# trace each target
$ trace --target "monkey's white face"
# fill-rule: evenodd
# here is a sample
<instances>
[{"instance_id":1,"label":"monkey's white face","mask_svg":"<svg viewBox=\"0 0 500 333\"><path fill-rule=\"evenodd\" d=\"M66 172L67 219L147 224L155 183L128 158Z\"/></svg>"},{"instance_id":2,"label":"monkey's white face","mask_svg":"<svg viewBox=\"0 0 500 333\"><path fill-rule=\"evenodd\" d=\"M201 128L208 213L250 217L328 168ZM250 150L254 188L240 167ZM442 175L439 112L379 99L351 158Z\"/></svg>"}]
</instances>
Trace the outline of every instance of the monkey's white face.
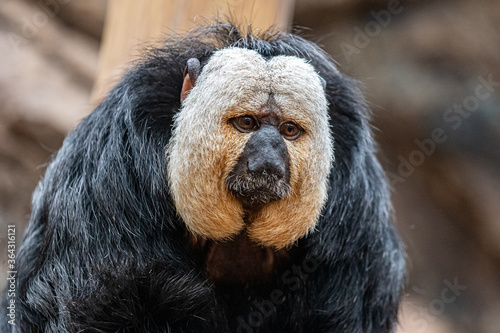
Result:
<instances>
[{"instance_id":1,"label":"monkey's white face","mask_svg":"<svg viewBox=\"0 0 500 333\"><path fill-rule=\"evenodd\" d=\"M204 67L176 117L173 135L168 148L168 175L171 192L178 212L190 230L196 235L213 240L225 240L245 231L250 239L259 244L276 248L288 246L314 228L327 195L327 181L333 157L332 141L328 123L327 103L321 80L313 67L300 58L288 56L278 56L267 60L253 50L228 48L216 52ZM256 126L261 125L273 133L281 133L287 160L285 166L287 177L282 177L281 182L286 181L286 188L277 183L272 186L256 186L246 190L258 198L260 191L277 188L282 190L264 197L260 205L248 205L228 188L228 178L235 169L246 168L249 163L246 159L244 166L240 165L247 145L258 132ZM260 132L259 142L266 146L266 135ZM252 150L255 156L259 156L254 143Z\"/></svg>"}]
</instances>

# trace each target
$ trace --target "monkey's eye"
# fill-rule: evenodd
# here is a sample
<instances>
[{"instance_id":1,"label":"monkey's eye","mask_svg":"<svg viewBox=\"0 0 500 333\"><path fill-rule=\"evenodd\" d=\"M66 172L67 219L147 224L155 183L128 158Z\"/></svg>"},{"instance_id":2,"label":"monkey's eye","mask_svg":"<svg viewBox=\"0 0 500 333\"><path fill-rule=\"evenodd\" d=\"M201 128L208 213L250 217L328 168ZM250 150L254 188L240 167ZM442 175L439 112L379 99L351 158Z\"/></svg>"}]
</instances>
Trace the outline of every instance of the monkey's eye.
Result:
<instances>
[{"instance_id":1,"label":"monkey's eye","mask_svg":"<svg viewBox=\"0 0 500 333\"><path fill-rule=\"evenodd\" d=\"M231 119L233 126L241 132L251 132L257 129L258 127L258 123L256 119L252 116L247 115L243 116L242 116Z\"/></svg>"},{"instance_id":2,"label":"monkey's eye","mask_svg":"<svg viewBox=\"0 0 500 333\"><path fill-rule=\"evenodd\" d=\"M279 130L281 134L285 139L290 140L294 140L298 138L301 134L302 132L299 126L296 124L292 122L286 122L282 124L281 124L279 128Z\"/></svg>"}]
</instances>

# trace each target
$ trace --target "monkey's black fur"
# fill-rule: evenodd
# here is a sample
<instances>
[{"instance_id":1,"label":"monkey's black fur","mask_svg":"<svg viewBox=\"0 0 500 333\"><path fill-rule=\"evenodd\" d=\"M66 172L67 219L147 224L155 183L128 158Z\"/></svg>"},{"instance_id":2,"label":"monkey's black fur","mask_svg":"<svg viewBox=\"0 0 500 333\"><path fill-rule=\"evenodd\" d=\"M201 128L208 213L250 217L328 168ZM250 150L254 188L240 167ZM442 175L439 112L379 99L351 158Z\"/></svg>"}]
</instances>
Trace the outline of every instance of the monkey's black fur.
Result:
<instances>
[{"instance_id":1,"label":"monkey's black fur","mask_svg":"<svg viewBox=\"0 0 500 333\"><path fill-rule=\"evenodd\" d=\"M163 48L151 51L148 57L129 72L104 101L69 135L34 193L31 220L17 258L17 271L15 326L7 324L7 297L4 293L0 325L1 332L332 332L338 333L392 332L395 326L404 268L403 250L391 222L391 210L388 187L375 153L363 100L352 80L337 72L329 58L314 44L292 34L264 34L263 39L250 35L241 36L231 24L217 24L196 30L183 38L168 41ZM231 46L253 49L264 56L291 55L303 58L312 64L325 81L335 149L335 159L329 182L329 196L315 231L289 250L289 259L277 269L270 283L229 286L214 285L207 281L198 260L186 240L186 226L177 214L168 190L165 149L171 136L172 118L180 107L179 97L187 59L198 58L203 66L215 50Z\"/></svg>"}]
</instances>

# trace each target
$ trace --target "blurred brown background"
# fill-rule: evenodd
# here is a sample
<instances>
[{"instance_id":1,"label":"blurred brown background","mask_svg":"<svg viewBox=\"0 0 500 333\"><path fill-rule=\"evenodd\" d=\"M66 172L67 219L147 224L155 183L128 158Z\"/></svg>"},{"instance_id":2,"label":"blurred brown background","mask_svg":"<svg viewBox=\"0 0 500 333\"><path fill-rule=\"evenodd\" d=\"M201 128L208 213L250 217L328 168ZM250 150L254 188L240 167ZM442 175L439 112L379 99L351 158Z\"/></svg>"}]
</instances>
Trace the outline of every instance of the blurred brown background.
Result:
<instances>
[{"instance_id":1,"label":"blurred brown background","mask_svg":"<svg viewBox=\"0 0 500 333\"><path fill-rule=\"evenodd\" d=\"M500 0L405 1L385 0L297 0L293 20L295 25L309 28L302 32L305 37L321 44L336 60L341 70L361 81L367 99L373 111L374 134L381 147L381 158L394 187L393 198L398 227L408 247L409 281L402 308L400 332L461 333L500 333ZM106 0L60 0L56 2L32 0L1 0L0 5L0 253L3 264L7 254L6 236L8 224L16 224L18 243L29 218L31 194L53 153L59 148L65 135L78 121L92 110L90 96L97 73L99 48L106 8ZM7 270L2 268L0 274L2 284Z\"/></svg>"}]
</instances>

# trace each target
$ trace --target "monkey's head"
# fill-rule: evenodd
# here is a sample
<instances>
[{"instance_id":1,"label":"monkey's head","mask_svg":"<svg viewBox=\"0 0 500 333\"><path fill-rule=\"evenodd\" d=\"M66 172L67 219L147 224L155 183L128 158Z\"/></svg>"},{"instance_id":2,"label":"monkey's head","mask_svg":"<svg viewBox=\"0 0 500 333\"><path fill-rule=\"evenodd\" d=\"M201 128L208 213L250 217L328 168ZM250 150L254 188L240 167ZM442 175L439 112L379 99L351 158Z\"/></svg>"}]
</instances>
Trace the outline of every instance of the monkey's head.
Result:
<instances>
[{"instance_id":1,"label":"monkey's head","mask_svg":"<svg viewBox=\"0 0 500 333\"><path fill-rule=\"evenodd\" d=\"M311 65L302 59L292 56L280 56L265 58L254 50L234 47L216 51L203 66L195 58L188 60L181 95L181 108L175 119L173 133L168 149L168 175L171 192L178 212L192 233L213 240L227 240L244 231L254 243L277 249L290 245L313 229L317 221L327 196L327 182L333 158L333 149L329 125L328 110L322 79Z\"/></svg>"}]
</instances>

